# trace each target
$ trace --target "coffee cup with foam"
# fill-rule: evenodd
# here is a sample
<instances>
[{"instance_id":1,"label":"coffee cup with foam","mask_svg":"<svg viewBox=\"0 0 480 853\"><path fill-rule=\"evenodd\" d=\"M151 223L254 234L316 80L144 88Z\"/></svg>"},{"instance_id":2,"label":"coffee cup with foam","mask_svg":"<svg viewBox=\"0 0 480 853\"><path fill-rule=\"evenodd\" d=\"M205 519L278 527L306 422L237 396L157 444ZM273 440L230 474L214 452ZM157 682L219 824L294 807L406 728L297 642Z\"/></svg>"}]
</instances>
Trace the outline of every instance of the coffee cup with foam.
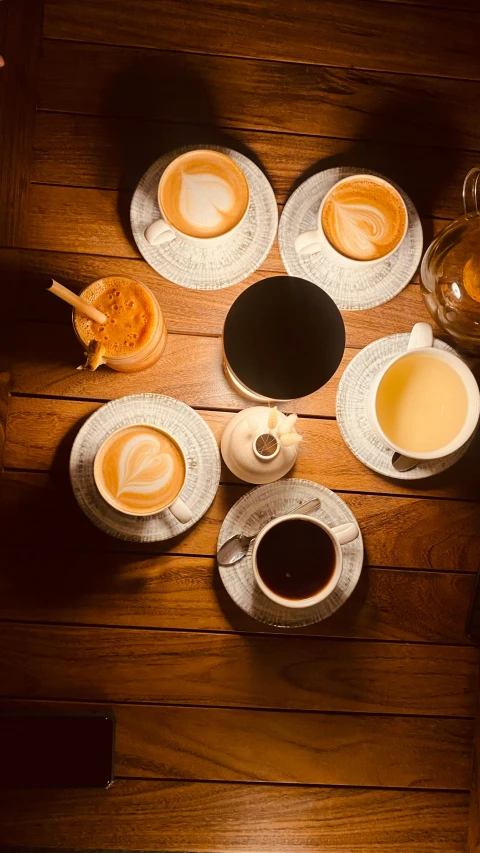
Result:
<instances>
[{"instance_id":1,"label":"coffee cup with foam","mask_svg":"<svg viewBox=\"0 0 480 853\"><path fill-rule=\"evenodd\" d=\"M140 423L121 427L108 436L99 447L94 460L94 477L97 488L105 501L117 510L127 515L140 516L152 515L168 509L179 522L186 524L192 519L192 513L184 501L179 497L186 480L187 466L185 456L180 446L170 433L156 426Z\"/></svg>"},{"instance_id":2,"label":"coffee cup with foam","mask_svg":"<svg viewBox=\"0 0 480 853\"><path fill-rule=\"evenodd\" d=\"M158 188L158 201L161 217L149 225L145 231L145 239L153 246L179 239L203 247L213 246L232 236L244 221L249 206L250 194L248 182L241 168L227 154L211 149L197 149L181 154L168 165L161 176Z\"/></svg>"},{"instance_id":3,"label":"coffee cup with foam","mask_svg":"<svg viewBox=\"0 0 480 853\"><path fill-rule=\"evenodd\" d=\"M341 267L362 269L386 260L398 249L408 230L408 214L404 200L396 188L383 178L368 174L355 174L338 181L324 196L318 212L317 228L299 235L295 241L295 248L298 254L305 255L322 252L328 260Z\"/></svg>"}]
</instances>

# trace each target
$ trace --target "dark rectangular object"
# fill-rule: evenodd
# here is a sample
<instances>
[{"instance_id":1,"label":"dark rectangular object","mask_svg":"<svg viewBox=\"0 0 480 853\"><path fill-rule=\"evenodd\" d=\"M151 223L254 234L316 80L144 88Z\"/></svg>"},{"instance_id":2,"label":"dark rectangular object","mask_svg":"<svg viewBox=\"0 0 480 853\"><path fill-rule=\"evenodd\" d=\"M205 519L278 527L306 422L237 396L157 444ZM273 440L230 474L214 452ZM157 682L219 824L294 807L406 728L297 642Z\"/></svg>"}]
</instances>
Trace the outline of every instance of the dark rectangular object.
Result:
<instances>
[{"instance_id":1,"label":"dark rectangular object","mask_svg":"<svg viewBox=\"0 0 480 853\"><path fill-rule=\"evenodd\" d=\"M23 788L108 787L113 783L114 743L115 720L112 714L78 714L1 712L0 717L0 788L18 787Z\"/></svg>"}]
</instances>

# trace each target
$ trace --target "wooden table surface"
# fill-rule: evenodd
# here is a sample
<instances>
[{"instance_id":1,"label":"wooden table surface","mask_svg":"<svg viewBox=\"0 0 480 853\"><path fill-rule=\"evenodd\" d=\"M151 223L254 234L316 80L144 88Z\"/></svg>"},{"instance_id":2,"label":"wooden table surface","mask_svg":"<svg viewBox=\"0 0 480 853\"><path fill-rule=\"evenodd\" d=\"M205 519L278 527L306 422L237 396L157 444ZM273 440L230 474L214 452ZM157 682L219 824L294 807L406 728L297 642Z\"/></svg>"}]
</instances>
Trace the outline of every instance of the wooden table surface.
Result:
<instances>
[{"instance_id":1,"label":"wooden table surface","mask_svg":"<svg viewBox=\"0 0 480 853\"><path fill-rule=\"evenodd\" d=\"M426 241L461 211L461 186L465 172L480 161L480 7L475 0L205 0L5 0L0 5L0 51L7 61L0 73L0 269L3 274L0 346L0 457L3 461L0 551L0 691L2 707L112 709L117 719L116 782L110 790L8 793L0 801L1 842L19 845L229 853L462 853L479 849L475 794L470 798L477 694L478 653L465 636L464 625L479 555L480 501L478 442L456 467L443 476L416 483L385 480L361 465L345 447L335 421L335 393L343 369L362 347L385 334L408 331L414 321L428 319L416 277L397 298L373 310L344 313L348 344L340 369L324 389L287 407L298 413L305 440L291 476L311 478L337 491L356 514L365 539L366 557L361 581L349 603L327 621L297 633L269 630L237 610L220 585L214 558L218 530L228 508L248 489L223 467L219 491L209 512L182 540L139 547L112 540L92 526L77 508L68 481L68 454L79 425L105 401L133 392L154 391L174 396L198 409L219 439L232 413L247 405L227 384L221 370L221 329L228 306L252 281L284 271L276 245L258 272L239 285L212 293L189 291L160 278L140 257L127 224L131 192L145 167L162 153L183 142L223 142L256 158L271 179L280 208L302 178L334 164L366 165L386 172L410 193L422 217ZM161 303L170 335L166 353L152 369L131 376L101 369L92 375L75 370L80 358L67 307L43 291L43 277L49 275L77 290L102 274L128 274L150 285ZM474 800L468 848L469 800Z\"/></svg>"}]
</instances>

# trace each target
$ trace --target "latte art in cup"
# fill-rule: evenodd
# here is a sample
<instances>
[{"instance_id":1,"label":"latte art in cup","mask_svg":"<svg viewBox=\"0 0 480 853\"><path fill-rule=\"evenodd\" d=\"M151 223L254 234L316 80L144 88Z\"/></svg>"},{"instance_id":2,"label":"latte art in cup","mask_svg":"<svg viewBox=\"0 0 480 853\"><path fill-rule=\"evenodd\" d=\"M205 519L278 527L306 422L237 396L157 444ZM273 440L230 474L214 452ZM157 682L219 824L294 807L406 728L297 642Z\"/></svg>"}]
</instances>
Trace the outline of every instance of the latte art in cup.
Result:
<instances>
[{"instance_id":1,"label":"latte art in cup","mask_svg":"<svg viewBox=\"0 0 480 853\"><path fill-rule=\"evenodd\" d=\"M397 191L385 181L363 175L358 178L354 176L339 182L330 192L323 205L321 223L325 236L334 249L346 257L360 261L368 261L380 259L393 251L403 238L407 225L407 216L404 203Z\"/></svg>"},{"instance_id":2,"label":"latte art in cup","mask_svg":"<svg viewBox=\"0 0 480 853\"><path fill-rule=\"evenodd\" d=\"M185 462L181 450L170 436L157 428L141 425L122 428L108 438L100 448L95 459L94 471L96 483L103 497L114 507L129 514L144 515L159 512L174 502L184 483L186 474Z\"/></svg>"},{"instance_id":3,"label":"latte art in cup","mask_svg":"<svg viewBox=\"0 0 480 853\"><path fill-rule=\"evenodd\" d=\"M181 233L198 238L213 238L226 234L238 225L246 213L249 201L249 190L246 178L239 166L229 157L219 152L206 149L188 152L175 159L167 168L161 178L159 189L159 203L166 220Z\"/></svg>"}]
</instances>

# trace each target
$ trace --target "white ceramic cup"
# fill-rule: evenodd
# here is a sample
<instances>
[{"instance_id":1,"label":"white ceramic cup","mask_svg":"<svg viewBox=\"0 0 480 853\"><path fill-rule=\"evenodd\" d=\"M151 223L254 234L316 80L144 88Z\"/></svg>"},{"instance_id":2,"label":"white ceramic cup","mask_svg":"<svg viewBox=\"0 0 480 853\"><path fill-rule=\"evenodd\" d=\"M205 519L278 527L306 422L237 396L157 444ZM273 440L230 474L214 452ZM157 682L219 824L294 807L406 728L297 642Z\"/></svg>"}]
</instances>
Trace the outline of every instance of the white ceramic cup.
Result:
<instances>
[{"instance_id":1,"label":"white ceramic cup","mask_svg":"<svg viewBox=\"0 0 480 853\"><path fill-rule=\"evenodd\" d=\"M268 598L277 603L290 608L301 608L315 605L325 599L337 585L342 569L342 553L341 546L350 542L357 538L360 530L356 524L349 522L331 528L323 522L311 516L300 514L290 514L275 518L265 526L257 536L252 553L252 562L255 579L259 587ZM295 599L285 598L276 594L264 583L259 572L257 562L257 554L260 543L267 532L278 525L295 519L299 519L316 525L324 530L332 541L335 553L335 567L332 577L326 586L312 597L301 599Z\"/></svg>"},{"instance_id":2,"label":"white ceramic cup","mask_svg":"<svg viewBox=\"0 0 480 853\"><path fill-rule=\"evenodd\" d=\"M471 371L459 357L447 351L434 347L433 329L430 325L424 322L415 324L412 330L406 352L392 359L376 377L369 391L367 399L367 415L372 428L383 444L400 454L406 461L439 459L454 452L463 446L473 434L477 426L480 415L480 392L476 381ZM428 351L428 355L450 365L455 371L463 383L467 395L468 403L466 418L462 427L453 440L443 447L435 450L411 453L409 448L404 448L394 444L384 432L379 422L376 411L377 396L380 383L392 366L406 357L413 351L421 352Z\"/></svg>"},{"instance_id":3,"label":"white ceramic cup","mask_svg":"<svg viewBox=\"0 0 480 853\"><path fill-rule=\"evenodd\" d=\"M148 243L152 245L158 245L172 241L176 238L203 248L215 246L231 236L240 228L247 214L249 207L249 203L247 203L244 214L231 229L219 235L211 237L203 237L193 236L181 231L170 222L161 205L161 188L174 166L184 157L197 152L200 156L204 149L199 149L195 151L188 151L174 159L165 169L160 178L157 193L157 199L161 217L153 222L145 229L144 236ZM251 197L247 179L238 165L227 155L220 152L214 152L227 159L243 174L248 193L248 199ZM207 149L208 153L212 153L212 149Z\"/></svg>"},{"instance_id":4,"label":"white ceramic cup","mask_svg":"<svg viewBox=\"0 0 480 853\"><path fill-rule=\"evenodd\" d=\"M364 269L382 262L392 255L400 246L407 232L408 226L408 213L403 198L393 185L384 179L373 175L365 174L356 174L347 177L335 183L325 195L319 208L316 229L300 234L295 241L295 248L298 254L303 255L313 254L321 251L327 259L341 267L350 268ZM370 260L362 260L351 258L337 251L329 241L324 232L322 221L323 209L332 192L341 184L358 181L360 179L365 179L387 187L394 192L405 213L405 226L401 237L393 249L382 257Z\"/></svg>"},{"instance_id":5,"label":"white ceramic cup","mask_svg":"<svg viewBox=\"0 0 480 853\"><path fill-rule=\"evenodd\" d=\"M95 483L98 490L105 501L115 509L123 514L133 516L140 516L155 515L168 509L171 513L179 522L184 524L189 522L193 516L191 511L185 502L178 496L169 504L154 512L148 511L143 512L139 511L130 511L125 509L113 499L109 492L104 487L100 475L100 467L102 463L102 451L105 445L113 436L129 427L136 426L144 426L153 429L169 438L174 444L180 453L183 459L185 475L178 493L180 493L185 483L187 474L187 461L184 453L177 441L168 431L153 424L142 423L135 424L126 424L116 430L108 436L99 447L95 457L93 470Z\"/></svg>"}]
</instances>

